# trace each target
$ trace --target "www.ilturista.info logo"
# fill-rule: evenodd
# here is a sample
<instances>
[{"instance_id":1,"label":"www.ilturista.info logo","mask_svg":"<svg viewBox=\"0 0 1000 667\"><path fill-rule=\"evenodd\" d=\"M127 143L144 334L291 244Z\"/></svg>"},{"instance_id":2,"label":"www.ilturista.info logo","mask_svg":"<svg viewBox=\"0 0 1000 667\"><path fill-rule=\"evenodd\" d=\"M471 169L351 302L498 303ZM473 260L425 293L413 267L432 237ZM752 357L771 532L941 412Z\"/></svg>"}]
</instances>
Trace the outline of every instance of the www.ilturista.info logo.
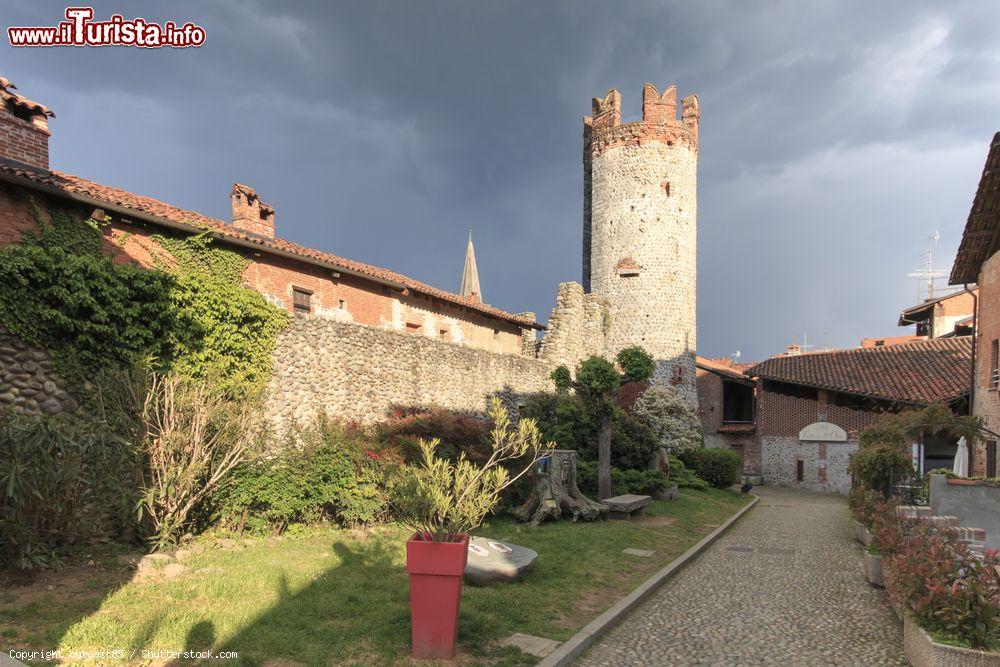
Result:
<instances>
[{"instance_id":1,"label":"www.ilturista.info logo","mask_svg":"<svg viewBox=\"0 0 1000 667\"><path fill-rule=\"evenodd\" d=\"M106 21L92 21L95 11L90 7L70 7L65 10L65 20L53 27L9 27L7 31L10 43L13 47L102 46L132 46L144 48L175 48L198 47L205 43L206 35L205 29L189 21L180 27L173 21L168 21L162 25L146 21L142 18L126 19L121 15L116 14Z\"/></svg>"}]
</instances>

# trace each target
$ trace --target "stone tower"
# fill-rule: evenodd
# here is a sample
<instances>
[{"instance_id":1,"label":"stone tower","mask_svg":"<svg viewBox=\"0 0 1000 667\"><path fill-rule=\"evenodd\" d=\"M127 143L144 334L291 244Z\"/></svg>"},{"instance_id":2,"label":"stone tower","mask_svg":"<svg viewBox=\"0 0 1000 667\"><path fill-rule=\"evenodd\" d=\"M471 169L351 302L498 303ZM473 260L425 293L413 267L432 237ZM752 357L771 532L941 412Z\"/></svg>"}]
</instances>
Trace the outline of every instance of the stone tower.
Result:
<instances>
[{"instance_id":1,"label":"stone tower","mask_svg":"<svg viewBox=\"0 0 1000 667\"><path fill-rule=\"evenodd\" d=\"M616 89L593 101L593 117L584 117L584 217L583 280L585 290L606 297L609 315L605 328L608 355L630 345L642 345L658 361L655 382L674 386L691 404L696 404L695 373L696 328L696 200L699 106L696 94L681 100L681 120L677 118L676 88L672 85L662 95L649 83L643 89L642 121L621 123L621 96Z\"/></svg>"}]
</instances>

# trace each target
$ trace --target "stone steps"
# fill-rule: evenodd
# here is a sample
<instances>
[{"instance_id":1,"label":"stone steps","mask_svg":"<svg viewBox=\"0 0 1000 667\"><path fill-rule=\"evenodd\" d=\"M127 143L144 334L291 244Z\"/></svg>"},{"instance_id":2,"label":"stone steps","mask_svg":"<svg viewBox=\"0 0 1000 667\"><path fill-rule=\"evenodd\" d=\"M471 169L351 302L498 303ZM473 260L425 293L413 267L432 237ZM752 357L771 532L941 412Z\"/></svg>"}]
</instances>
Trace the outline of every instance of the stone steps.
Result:
<instances>
[{"instance_id":1,"label":"stone steps","mask_svg":"<svg viewBox=\"0 0 1000 667\"><path fill-rule=\"evenodd\" d=\"M966 544L973 553L984 555L986 548L986 529L959 525L959 518L954 516L934 515L932 509L927 506L896 506L897 517L930 522L938 529L952 531L958 541Z\"/></svg>"}]
</instances>

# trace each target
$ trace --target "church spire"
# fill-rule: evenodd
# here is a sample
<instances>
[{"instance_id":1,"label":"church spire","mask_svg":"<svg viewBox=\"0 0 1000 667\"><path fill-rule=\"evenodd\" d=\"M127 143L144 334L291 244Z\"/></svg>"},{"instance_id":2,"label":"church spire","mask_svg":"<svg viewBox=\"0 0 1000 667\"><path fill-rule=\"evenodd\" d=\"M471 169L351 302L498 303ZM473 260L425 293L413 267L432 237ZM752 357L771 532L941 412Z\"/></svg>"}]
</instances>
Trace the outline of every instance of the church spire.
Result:
<instances>
[{"instance_id":1,"label":"church spire","mask_svg":"<svg viewBox=\"0 0 1000 667\"><path fill-rule=\"evenodd\" d=\"M460 288L460 294L474 302L478 303L482 303L482 298L472 238L472 231L470 227L465 263L462 276Z\"/></svg>"}]
</instances>

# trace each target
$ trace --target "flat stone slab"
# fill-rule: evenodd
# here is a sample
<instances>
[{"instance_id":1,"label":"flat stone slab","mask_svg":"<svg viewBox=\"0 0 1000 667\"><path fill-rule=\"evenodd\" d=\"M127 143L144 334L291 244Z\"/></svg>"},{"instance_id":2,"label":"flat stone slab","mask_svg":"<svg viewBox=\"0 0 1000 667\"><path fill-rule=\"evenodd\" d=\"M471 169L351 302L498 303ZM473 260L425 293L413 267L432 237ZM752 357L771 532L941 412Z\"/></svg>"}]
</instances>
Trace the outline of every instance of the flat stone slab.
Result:
<instances>
[{"instance_id":1,"label":"flat stone slab","mask_svg":"<svg viewBox=\"0 0 1000 667\"><path fill-rule=\"evenodd\" d=\"M648 495L644 495L625 494L600 501L609 508L609 518L626 520L634 516L642 516L644 512L644 508L652 502L652 498Z\"/></svg>"},{"instance_id":2,"label":"flat stone slab","mask_svg":"<svg viewBox=\"0 0 1000 667\"><path fill-rule=\"evenodd\" d=\"M653 556L655 553L655 551L642 549L631 548L627 548L622 551L626 554L639 557L647 558Z\"/></svg>"},{"instance_id":3,"label":"flat stone slab","mask_svg":"<svg viewBox=\"0 0 1000 667\"><path fill-rule=\"evenodd\" d=\"M500 646L513 646L518 648L522 651L531 655L542 658L550 654L560 643L546 638L517 633L500 642Z\"/></svg>"},{"instance_id":4,"label":"flat stone slab","mask_svg":"<svg viewBox=\"0 0 1000 667\"><path fill-rule=\"evenodd\" d=\"M487 586L501 582L512 581L525 576L533 567L537 558L537 552L528 548L483 537L472 537L469 543L467 563L464 574L465 581L474 586Z\"/></svg>"}]
</instances>

